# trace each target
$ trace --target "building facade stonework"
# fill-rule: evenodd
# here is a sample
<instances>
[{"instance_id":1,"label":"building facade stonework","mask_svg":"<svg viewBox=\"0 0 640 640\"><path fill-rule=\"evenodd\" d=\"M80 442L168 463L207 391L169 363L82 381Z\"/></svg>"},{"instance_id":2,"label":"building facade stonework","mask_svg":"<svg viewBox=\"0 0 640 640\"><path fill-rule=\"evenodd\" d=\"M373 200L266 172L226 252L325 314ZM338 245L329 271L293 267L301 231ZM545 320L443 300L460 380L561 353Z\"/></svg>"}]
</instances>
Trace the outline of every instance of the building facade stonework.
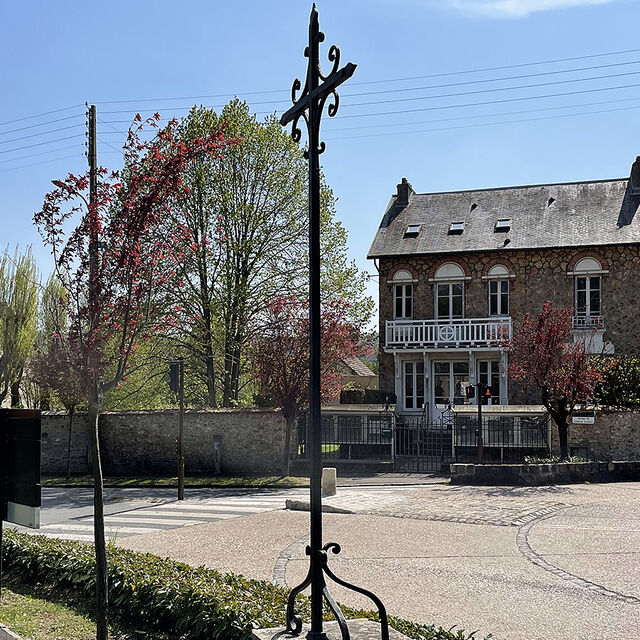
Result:
<instances>
[{"instance_id":1,"label":"building facade stonework","mask_svg":"<svg viewBox=\"0 0 640 640\"><path fill-rule=\"evenodd\" d=\"M379 273L380 388L397 394L397 412L437 418L447 404L472 404L463 389L478 382L491 386L489 404L521 404L530 400L518 385L508 384L506 344L526 314L538 314L548 299L558 308L573 309L572 332L574 340L582 340L588 352L640 355L640 215L640 157L633 165L630 178L599 181L425 194L417 194L404 178L389 203L368 256L374 260Z\"/></svg>"}]
</instances>

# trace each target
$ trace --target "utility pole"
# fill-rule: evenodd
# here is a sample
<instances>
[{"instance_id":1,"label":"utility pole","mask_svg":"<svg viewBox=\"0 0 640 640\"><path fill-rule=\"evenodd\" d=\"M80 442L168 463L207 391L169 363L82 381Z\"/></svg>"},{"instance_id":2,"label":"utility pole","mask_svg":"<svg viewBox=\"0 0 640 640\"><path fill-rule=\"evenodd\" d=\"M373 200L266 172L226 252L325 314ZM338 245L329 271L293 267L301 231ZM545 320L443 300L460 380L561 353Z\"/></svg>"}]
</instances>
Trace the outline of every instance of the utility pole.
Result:
<instances>
[{"instance_id":1,"label":"utility pole","mask_svg":"<svg viewBox=\"0 0 640 640\"><path fill-rule=\"evenodd\" d=\"M105 640L108 636L108 583L103 501L103 484L100 454L98 427L99 417L98 413L100 404L97 367L97 355L95 349L95 338L99 324L98 255L99 243L98 230L99 226L97 180L97 154L96 105L91 105L88 110L89 205L88 217L89 227L89 348L88 355L90 431L92 450L92 458L94 481L94 536L96 559L96 609L97 640Z\"/></svg>"},{"instance_id":2,"label":"utility pole","mask_svg":"<svg viewBox=\"0 0 640 640\"><path fill-rule=\"evenodd\" d=\"M184 450L184 357L178 357L179 373L179 449L178 472L178 500L184 500L184 475L185 471Z\"/></svg>"}]
</instances>

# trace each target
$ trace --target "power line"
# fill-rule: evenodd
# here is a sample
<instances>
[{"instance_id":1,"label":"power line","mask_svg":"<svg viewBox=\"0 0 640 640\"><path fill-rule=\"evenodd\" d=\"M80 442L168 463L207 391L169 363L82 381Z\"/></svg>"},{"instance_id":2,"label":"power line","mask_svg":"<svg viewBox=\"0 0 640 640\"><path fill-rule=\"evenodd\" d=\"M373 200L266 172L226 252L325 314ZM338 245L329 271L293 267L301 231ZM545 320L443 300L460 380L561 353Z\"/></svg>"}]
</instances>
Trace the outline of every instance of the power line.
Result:
<instances>
[{"instance_id":1,"label":"power line","mask_svg":"<svg viewBox=\"0 0 640 640\"><path fill-rule=\"evenodd\" d=\"M0 135L4 135L24 130L26 130L43 126L80 117L84 117L84 114L78 114L74 115L47 121L42 123L34 124L16 128L6 131L0 132Z\"/></svg>"},{"instance_id":2,"label":"power line","mask_svg":"<svg viewBox=\"0 0 640 640\"><path fill-rule=\"evenodd\" d=\"M79 158L78 153L74 154L42 161L18 166L10 167L6 168L0 167L0 173L2 173L19 169L22 169L34 166L48 163L73 158Z\"/></svg>"},{"instance_id":3,"label":"power line","mask_svg":"<svg viewBox=\"0 0 640 640\"><path fill-rule=\"evenodd\" d=\"M591 89L580 90L550 94L509 98L477 102L409 109L381 112L341 115L336 117L342 119L369 117L391 115L456 108L491 105L530 100L544 99L554 97L562 97L572 95L577 95L622 89L634 88L640 86L640 83L633 84Z\"/></svg>"},{"instance_id":4,"label":"power line","mask_svg":"<svg viewBox=\"0 0 640 640\"><path fill-rule=\"evenodd\" d=\"M0 127L5 125L23 121L57 113L71 109L85 106L80 104L78 105L72 105L65 107L33 115L23 117L3 122L0 123Z\"/></svg>"},{"instance_id":5,"label":"power line","mask_svg":"<svg viewBox=\"0 0 640 640\"><path fill-rule=\"evenodd\" d=\"M122 153L122 150L119 150L106 141L101 139L102 138L98 137L98 140L110 148L117 153Z\"/></svg>"},{"instance_id":6,"label":"power line","mask_svg":"<svg viewBox=\"0 0 640 640\"><path fill-rule=\"evenodd\" d=\"M480 94L485 93L492 93L544 87L549 86L561 85L598 80L605 80L614 78L638 75L640 71L628 72L583 78L551 81L542 83L534 83L505 87L496 87L471 91L446 93L423 96L417 96L384 100L365 101L356 103L350 103L343 105L343 109L361 106L369 106L381 104L388 104L402 102L410 102L420 100L427 100ZM122 110L109 110L101 112L105 114L135 113L136 109L126 109ZM167 109L171 111L182 111L191 109L192 107L175 106ZM273 104L287 101L280 101L266 102L262 101L253 103L254 105ZM266 115L272 113L271 111L257 111L254 115ZM226 105L208 105L207 108L218 109ZM589 91L610 90L606 87ZM350 117L342 115L341 117Z\"/></svg>"},{"instance_id":7,"label":"power line","mask_svg":"<svg viewBox=\"0 0 640 640\"><path fill-rule=\"evenodd\" d=\"M433 132L480 127L529 122L579 116L639 109L640 105L636 106L599 110L570 114L561 114L532 118L494 122L459 125L418 130L367 134L344 137L329 137L324 139L328 141L335 141L374 137L391 136L398 136L410 134Z\"/></svg>"},{"instance_id":8,"label":"power line","mask_svg":"<svg viewBox=\"0 0 640 640\"><path fill-rule=\"evenodd\" d=\"M60 138L53 140L41 142L12 149L0 151L0 154L3 154L24 149L32 148L47 144L49 144L62 141L76 138L85 136L83 134L76 134L76 135Z\"/></svg>"},{"instance_id":9,"label":"power line","mask_svg":"<svg viewBox=\"0 0 640 640\"><path fill-rule=\"evenodd\" d=\"M563 109L568 109L619 103L640 100L640 96L639 97L627 98L578 104L566 105L514 111L475 115L465 116L456 116L452 117L409 122L378 123L378 124L331 128L331 132L382 128L398 126L410 126L431 123L454 121L484 118L489 117L495 117L533 113Z\"/></svg>"},{"instance_id":10,"label":"power line","mask_svg":"<svg viewBox=\"0 0 640 640\"><path fill-rule=\"evenodd\" d=\"M82 125L76 124L63 127L47 131L31 134L26 135L15 138L0 141L0 144L6 144L17 141L30 138L47 135L53 133L57 133L57 132L76 128Z\"/></svg>"},{"instance_id":11,"label":"power line","mask_svg":"<svg viewBox=\"0 0 640 640\"><path fill-rule=\"evenodd\" d=\"M396 88L377 91L340 94L346 97L351 96L362 96L404 92L418 90L424 90L478 84L536 77L541 77L569 73L575 73L589 70L593 70L631 65L640 63L640 61L637 60L605 65L600 65L561 70L540 72L531 74L524 74L494 78L440 84L415 87ZM610 76L599 76L604 78L617 76L614 75ZM581 80L579 79L566 81L569 82Z\"/></svg>"},{"instance_id":12,"label":"power line","mask_svg":"<svg viewBox=\"0 0 640 640\"><path fill-rule=\"evenodd\" d=\"M640 49L630 49L614 52L609 52L579 56L570 57L541 61L536 61L532 62L473 69L416 76L408 76L400 78L368 81L353 82L352 85L376 84L390 82L400 82L404 81L461 75L471 73L479 73L541 65L589 59L640 52Z\"/></svg>"},{"instance_id":13,"label":"power line","mask_svg":"<svg viewBox=\"0 0 640 640\"><path fill-rule=\"evenodd\" d=\"M603 53L516 64L448 72L424 75L355 82L351 85L363 85L376 84L442 77L447 77L472 73L481 73L557 63L598 58L640 52L640 49L631 49L614 52L607 52ZM231 91L224 93L200 95L128 99L124 99L101 101L95 103L100 105L170 101L175 100L198 100L243 95L265 95L285 93L290 93L290 89L275 89L273 90L251 91L236 92L238 91ZM545 72L550 74L570 72L636 63L637 62L624 62L608 65L604 65L575 69ZM346 95L360 95L358 94L343 94Z\"/></svg>"},{"instance_id":14,"label":"power line","mask_svg":"<svg viewBox=\"0 0 640 640\"><path fill-rule=\"evenodd\" d=\"M77 149L79 145L73 144L69 145L55 149L45 150L34 153L13 157L7 160L10 161L14 161L38 156L37 157L48 154L67 150L72 148Z\"/></svg>"},{"instance_id":15,"label":"power line","mask_svg":"<svg viewBox=\"0 0 640 640\"><path fill-rule=\"evenodd\" d=\"M572 83L583 82L629 76L634 75L638 75L640 72L634 71L602 76L594 76L585 78L566 80L561 80L506 87L497 87L486 89L453 93L448 93L424 96L418 96L376 101L368 101L357 103L349 103L343 106L345 107L368 106L380 104L386 104L411 101L471 95L476 95L484 93L491 93L542 87L568 84Z\"/></svg>"}]
</instances>

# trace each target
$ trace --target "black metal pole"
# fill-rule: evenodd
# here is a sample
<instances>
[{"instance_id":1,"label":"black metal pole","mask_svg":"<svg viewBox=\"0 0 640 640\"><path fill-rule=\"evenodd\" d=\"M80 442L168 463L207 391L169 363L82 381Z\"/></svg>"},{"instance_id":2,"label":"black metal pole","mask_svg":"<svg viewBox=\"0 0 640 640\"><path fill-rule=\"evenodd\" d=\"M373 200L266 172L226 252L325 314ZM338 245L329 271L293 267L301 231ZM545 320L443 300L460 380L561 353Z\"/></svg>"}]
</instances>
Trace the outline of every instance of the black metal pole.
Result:
<instances>
[{"instance_id":1,"label":"black metal pole","mask_svg":"<svg viewBox=\"0 0 640 640\"><path fill-rule=\"evenodd\" d=\"M483 387L482 383L478 382L477 387L478 416L477 419L477 452L478 464L483 464L483 439L482 410Z\"/></svg>"},{"instance_id":2,"label":"black metal pole","mask_svg":"<svg viewBox=\"0 0 640 640\"><path fill-rule=\"evenodd\" d=\"M308 638L313 639L325 638L322 625L322 593L324 582L320 565L322 544L321 463L321 317L320 282L320 182L318 149L319 126L316 100L311 100L309 104L309 214L310 218L309 241L309 311L310 333L310 409L312 442L311 447L312 467L310 487L310 558L312 574L311 595L311 628ZM318 74L313 72L319 65L318 36L311 31L314 27L310 26L309 66L312 71L308 78L310 94L318 87Z\"/></svg>"},{"instance_id":3,"label":"black metal pole","mask_svg":"<svg viewBox=\"0 0 640 640\"><path fill-rule=\"evenodd\" d=\"M0 440L1 449L0 454L0 547L0 601L2 596L3 566L3 559L2 555L3 547L3 523L7 514L7 494L6 490L7 476L7 465L6 454L8 447L8 429L6 419L6 413L0 412Z\"/></svg>"},{"instance_id":4,"label":"black metal pole","mask_svg":"<svg viewBox=\"0 0 640 640\"><path fill-rule=\"evenodd\" d=\"M179 371L179 425L178 480L178 500L184 500L184 474L185 470L184 457L184 357L178 357Z\"/></svg>"},{"instance_id":5,"label":"black metal pole","mask_svg":"<svg viewBox=\"0 0 640 640\"><path fill-rule=\"evenodd\" d=\"M328 57L333 66L328 75L321 72L319 60L319 45L324 39L324 34L319 31L318 13L314 3L309 24L309 43L304 55L309 59L305 86L296 78L292 88L293 105L280 119L282 126L292 122L292 137L295 142L301 141L301 131L297 123L303 118L307 126L308 135L309 187L309 322L310 329L309 404L309 428L311 432L310 454L311 460L310 505L310 543L306 550L310 560L309 570L303 582L291 590L287 606L287 630L297 635L302 631L302 621L294 612L296 595L311 585L311 628L306 637L310 640L326 640L327 636L323 631L323 597L337 619L343 640L349 640L349 631L343 614L327 588L325 574L337 583L369 597L376 605L380 614L382 640L389 640L388 623L385 607L375 594L340 579L328 568L327 552L340 553L340 546L335 543L322 544L321 455L322 440L321 417L321 307L320 272L320 173L319 156L324 150L325 144L320 142L320 121L325 102L329 99L328 114L331 118L338 112L339 99L336 88L353 75L357 65L349 63L340 69L340 51L334 44L330 49ZM296 95L301 88L302 95Z\"/></svg>"}]
</instances>

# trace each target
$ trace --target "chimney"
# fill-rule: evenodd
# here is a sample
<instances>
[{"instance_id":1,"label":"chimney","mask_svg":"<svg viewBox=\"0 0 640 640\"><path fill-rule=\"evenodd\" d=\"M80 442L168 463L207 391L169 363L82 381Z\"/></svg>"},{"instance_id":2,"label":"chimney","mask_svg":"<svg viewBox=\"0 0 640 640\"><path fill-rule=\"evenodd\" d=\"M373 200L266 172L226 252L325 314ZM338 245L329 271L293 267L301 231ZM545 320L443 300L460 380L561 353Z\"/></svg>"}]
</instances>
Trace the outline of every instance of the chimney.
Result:
<instances>
[{"instance_id":1,"label":"chimney","mask_svg":"<svg viewBox=\"0 0 640 640\"><path fill-rule=\"evenodd\" d=\"M638 156L633 164L631 169L630 180L630 189L632 195L640 195L640 156Z\"/></svg>"},{"instance_id":2,"label":"chimney","mask_svg":"<svg viewBox=\"0 0 640 640\"><path fill-rule=\"evenodd\" d=\"M415 193L411 185L404 176L401 183L397 185L397 190L396 205L403 207L408 205L410 201L411 196Z\"/></svg>"}]
</instances>

